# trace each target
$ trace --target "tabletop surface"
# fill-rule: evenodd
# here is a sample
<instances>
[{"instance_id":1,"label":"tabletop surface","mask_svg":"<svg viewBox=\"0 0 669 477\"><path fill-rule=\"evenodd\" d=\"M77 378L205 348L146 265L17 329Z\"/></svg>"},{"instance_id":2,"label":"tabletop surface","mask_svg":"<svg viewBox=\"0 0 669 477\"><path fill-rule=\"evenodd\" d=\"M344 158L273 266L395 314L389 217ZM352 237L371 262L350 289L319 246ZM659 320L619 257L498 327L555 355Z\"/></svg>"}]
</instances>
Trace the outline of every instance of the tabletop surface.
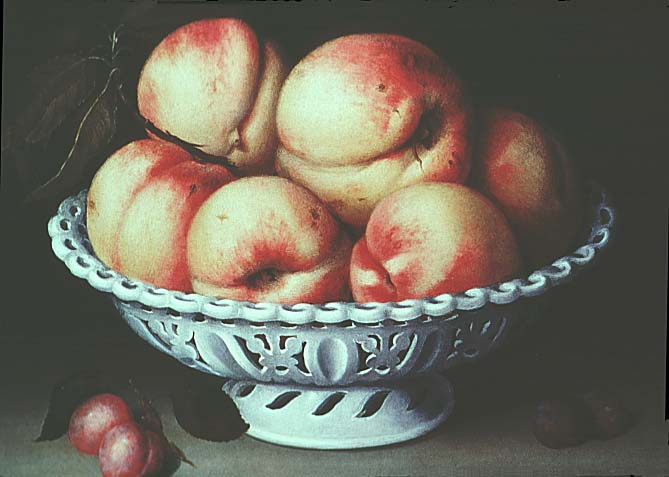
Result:
<instances>
[{"instance_id":1,"label":"tabletop surface","mask_svg":"<svg viewBox=\"0 0 669 477\"><path fill-rule=\"evenodd\" d=\"M490 475L665 475L669 472L668 427L663 421L664 404L663 367L658 365L664 341L662 336L646 336L645 349L649 356L632 361L623 355L613 360L594 357L567 357L554 365L525 346L521 354L491 356L490 361L455 373L452 379L456 389L456 411L443 425L423 438L383 448L346 451L320 451L289 448L265 443L246 436L228 443L212 443L191 437L176 423L169 398L169 382L181 373L181 365L151 348L118 325L125 326L110 305L101 306L101 323L117 332L115 336L100 338L98 325L89 335L53 336L51 340L2 338L0 356L4 364L2 408L0 412L0 475L7 477L29 477L45 475L90 476L98 474L96 458L77 453L66 436L54 441L34 443L47 408L51 388L65 369L80 369L84 357L87 366L112 372L127 372L153 401L163 418L166 433L198 467L181 466L176 476L269 476L318 475L393 476ZM601 385L621 396L628 407L637 414L635 426L624 435L607 441L591 441L577 447L559 450L544 448L531 434L531 417L537 401L543 395L550 395L556 386L538 375L555 371L554 379L575 390Z\"/></svg>"}]
</instances>

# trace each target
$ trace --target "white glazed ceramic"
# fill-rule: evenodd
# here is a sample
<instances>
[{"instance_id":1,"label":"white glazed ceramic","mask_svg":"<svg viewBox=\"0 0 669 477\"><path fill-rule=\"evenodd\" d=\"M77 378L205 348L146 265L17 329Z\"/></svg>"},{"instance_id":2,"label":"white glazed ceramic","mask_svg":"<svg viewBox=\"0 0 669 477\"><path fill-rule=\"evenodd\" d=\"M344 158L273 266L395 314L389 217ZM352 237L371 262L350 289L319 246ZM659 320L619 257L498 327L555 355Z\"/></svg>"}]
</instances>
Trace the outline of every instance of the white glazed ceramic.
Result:
<instances>
[{"instance_id":1,"label":"white glazed ceramic","mask_svg":"<svg viewBox=\"0 0 669 477\"><path fill-rule=\"evenodd\" d=\"M443 422L453 410L454 400L452 385L439 372L481 358L514 335L514 331L538 316L532 316L531 298L569 280L594 261L609 242L615 215L605 191L593 186L590 210L590 226L586 241L572 253L524 277L460 293L392 303L338 303L287 305L226 300L162 289L129 279L107 267L95 256L87 236L85 221L86 190L64 201L48 225L53 250L75 276L87 280L95 289L109 294L124 320L148 343L190 367L226 378L224 390L233 398L250 427L247 434L269 442L305 448L334 449L370 447L405 441L425 434Z\"/></svg>"}]
</instances>

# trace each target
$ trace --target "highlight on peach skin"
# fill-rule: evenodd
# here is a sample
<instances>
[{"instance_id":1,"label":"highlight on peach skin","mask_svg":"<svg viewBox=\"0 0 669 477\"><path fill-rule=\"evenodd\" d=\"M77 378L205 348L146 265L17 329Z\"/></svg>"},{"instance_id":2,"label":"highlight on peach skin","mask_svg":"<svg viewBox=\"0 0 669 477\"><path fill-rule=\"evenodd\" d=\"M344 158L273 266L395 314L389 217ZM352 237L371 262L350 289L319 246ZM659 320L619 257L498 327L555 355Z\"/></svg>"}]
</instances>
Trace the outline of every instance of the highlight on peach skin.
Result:
<instances>
[{"instance_id":1,"label":"highlight on peach skin","mask_svg":"<svg viewBox=\"0 0 669 477\"><path fill-rule=\"evenodd\" d=\"M493 200L508 218L517 235L523 253L532 266L539 267L567 252L579 228L582 216L583 191L572 160L555 134L528 116L507 109L491 108L483 111L480 127L479 142L474 163L473 184Z\"/></svg>"},{"instance_id":2,"label":"highlight on peach skin","mask_svg":"<svg viewBox=\"0 0 669 477\"><path fill-rule=\"evenodd\" d=\"M285 179L276 177L248 177L219 188L202 206L194 218L188 238L188 261L195 291L207 295L240 300L287 303L340 301L348 299L348 264L352 245L348 236L317 197L304 188Z\"/></svg>"},{"instance_id":3,"label":"highlight on peach skin","mask_svg":"<svg viewBox=\"0 0 669 477\"><path fill-rule=\"evenodd\" d=\"M140 113L162 131L168 132L182 140L197 145L203 152L216 156L223 156L243 173L268 173L272 171L277 141L275 121L276 102L287 70L275 44L260 41L251 27L241 20L230 18L197 20L179 28L165 37L148 58L140 74L137 96Z\"/></svg>"},{"instance_id":4,"label":"highlight on peach skin","mask_svg":"<svg viewBox=\"0 0 669 477\"><path fill-rule=\"evenodd\" d=\"M521 260L515 239L503 214L479 193L462 185L439 183L424 183L405 188L385 198L373 211L363 237L355 245L352 256L350 277L353 296L356 301L384 302L461 292L472 287L488 285L511 277L522 270Z\"/></svg>"},{"instance_id":5,"label":"highlight on peach skin","mask_svg":"<svg viewBox=\"0 0 669 477\"><path fill-rule=\"evenodd\" d=\"M207 197L222 185L235 178L223 165L197 163L186 151L171 143L149 139L129 143L109 157L94 177L87 197L87 224L90 242L101 261L131 278L145 281L159 287L184 291L192 291L186 258L186 236L195 213Z\"/></svg>"},{"instance_id":6,"label":"highlight on peach skin","mask_svg":"<svg viewBox=\"0 0 669 477\"><path fill-rule=\"evenodd\" d=\"M127 276L163 288L234 300L291 304L339 301L384 302L456 293L513 278L568 253L582 219L582 184L572 160L554 132L519 112L493 107L475 108L466 84L444 58L416 40L393 34L361 33L337 37L316 47L289 70L275 43L260 40L248 23L231 17L192 21L169 34L154 48L141 70L137 92L139 113L160 129L197 147L186 149L163 138L140 139L129 143L111 155L94 177L88 195L87 228L94 251L105 264ZM212 162L212 155L227 161Z\"/></svg>"},{"instance_id":7,"label":"highlight on peach skin","mask_svg":"<svg viewBox=\"0 0 669 477\"><path fill-rule=\"evenodd\" d=\"M426 46L403 36L383 34L356 34L337 38L318 47L299 62L289 74L280 95L277 113L277 125L281 144L277 156L277 172L307 187L326 203L343 222L363 227L376 204L387 194L407 185L426 181L465 182L470 166L470 112L465 87L455 71Z\"/></svg>"}]
</instances>

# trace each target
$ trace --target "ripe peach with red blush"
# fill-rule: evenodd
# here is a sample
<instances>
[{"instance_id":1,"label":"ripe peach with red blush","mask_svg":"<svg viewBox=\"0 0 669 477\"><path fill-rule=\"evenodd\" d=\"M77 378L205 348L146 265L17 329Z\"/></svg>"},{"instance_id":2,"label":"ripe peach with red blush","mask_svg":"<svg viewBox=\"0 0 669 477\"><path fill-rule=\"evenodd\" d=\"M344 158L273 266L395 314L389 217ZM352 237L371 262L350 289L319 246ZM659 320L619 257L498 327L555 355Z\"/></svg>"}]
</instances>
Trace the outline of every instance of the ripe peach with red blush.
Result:
<instances>
[{"instance_id":1,"label":"ripe peach with red blush","mask_svg":"<svg viewBox=\"0 0 669 477\"><path fill-rule=\"evenodd\" d=\"M517 235L523 253L532 266L541 266L566 253L581 224L583 198L582 187L573 163L555 134L531 118L513 111L502 109L490 109L483 112L478 147L474 163L473 184L496 203L507 217Z\"/></svg>"},{"instance_id":2,"label":"ripe peach with red blush","mask_svg":"<svg viewBox=\"0 0 669 477\"><path fill-rule=\"evenodd\" d=\"M206 198L220 186L234 180L234 176L222 165L197 163L184 149L167 142L147 139L131 142L111 155L97 172L92 182L87 199L87 227L92 246L98 257L110 267L130 277L150 283L156 286L188 292L192 290L186 259L186 237L192 218Z\"/></svg>"},{"instance_id":3,"label":"ripe peach with red blush","mask_svg":"<svg viewBox=\"0 0 669 477\"><path fill-rule=\"evenodd\" d=\"M244 173L267 173L272 171L277 139L275 120L276 105L281 87L287 71L276 46L270 42L261 42L249 25L241 20L232 18L216 18L199 20L179 27L160 42L146 61L139 78L137 94L139 112L160 129L197 146L206 153L217 156L225 156Z\"/></svg>"},{"instance_id":4,"label":"ripe peach with red blush","mask_svg":"<svg viewBox=\"0 0 669 477\"><path fill-rule=\"evenodd\" d=\"M210 196L194 217L188 237L188 262L195 291L208 296L258 302L295 303L316 303L348 299L348 267L352 244L348 236L321 201L306 189L283 178L267 176L241 178L224 186Z\"/></svg>"},{"instance_id":5,"label":"ripe peach with red blush","mask_svg":"<svg viewBox=\"0 0 669 477\"><path fill-rule=\"evenodd\" d=\"M276 165L279 174L307 187L329 206L342 221L355 226L364 226L377 203L388 194L404 186L427 181L465 182L470 168L470 130L471 116L464 86L455 71L426 46L403 36L384 34L357 34L337 38L322 45L303 58L288 75L279 97L277 123L280 141Z\"/></svg>"},{"instance_id":6,"label":"ripe peach with red blush","mask_svg":"<svg viewBox=\"0 0 669 477\"><path fill-rule=\"evenodd\" d=\"M106 393L91 397L76 408L69 421L68 434L70 440L76 449L85 454L97 455L104 436L109 430L122 423L132 421L132 413L125 401L116 395Z\"/></svg>"},{"instance_id":7,"label":"ripe peach with red blush","mask_svg":"<svg viewBox=\"0 0 669 477\"><path fill-rule=\"evenodd\" d=\"M353 296L357 302L384 302L461 292L470 288L489 285L511 277L523 269L515 238L503 214L483 195L463 185L443 183L423 183L404 188L383 199L372 213L364 235L353 247L350 277Z\"/></svg>"}]
</instances>

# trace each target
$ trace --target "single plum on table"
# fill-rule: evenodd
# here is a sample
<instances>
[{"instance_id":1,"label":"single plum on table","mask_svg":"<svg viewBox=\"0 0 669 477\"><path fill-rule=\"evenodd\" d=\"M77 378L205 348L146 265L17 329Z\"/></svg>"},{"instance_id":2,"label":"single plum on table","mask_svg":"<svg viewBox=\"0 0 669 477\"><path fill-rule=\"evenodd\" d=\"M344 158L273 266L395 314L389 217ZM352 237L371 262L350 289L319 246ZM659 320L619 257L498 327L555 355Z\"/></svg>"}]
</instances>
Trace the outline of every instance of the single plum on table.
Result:
<instances>
[{"instance_id":1,"label":"single plum on table","mask_svg":"<svg viewBox=\"0 0 669 477\"><path fill-rule=\"evenodd\" d=\"M147 477L155 475L162 468L166 450L166 443L163 437L157 433L145 430L134 422L128 422L118 425L107 432L100 446L99 455L99 464L103 477Z\"/></svg>"},{"instance_id":2,"label":"single plum on table","mask_svg":"<svg viewBox=\"0 0 669 477\"><path fill-rule=\"evenodd\" d=\"M102 441L106 433L117 425L133 420L132 412L124 400L115 395L106 393L93 396L85 401L75 410L70 419L68 431L69 438L73 445L82 453L93 455L97 455Z\"/></svg>"}]
</instances>

